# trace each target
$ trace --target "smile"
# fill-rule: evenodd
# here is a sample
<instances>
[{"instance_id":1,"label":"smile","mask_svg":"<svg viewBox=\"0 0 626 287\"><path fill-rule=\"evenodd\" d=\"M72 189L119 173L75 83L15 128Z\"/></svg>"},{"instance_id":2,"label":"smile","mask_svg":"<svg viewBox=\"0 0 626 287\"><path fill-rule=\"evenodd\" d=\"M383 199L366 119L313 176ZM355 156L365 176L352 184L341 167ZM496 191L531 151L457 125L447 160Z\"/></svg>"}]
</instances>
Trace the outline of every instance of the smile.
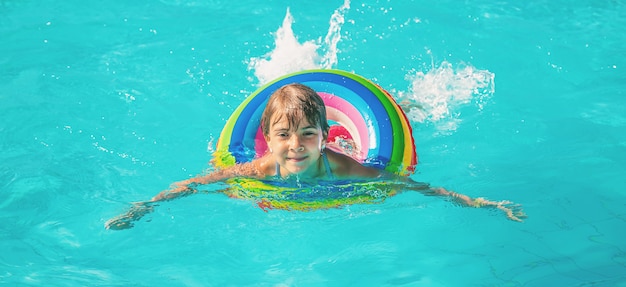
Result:
<instances>
[{"instance_id":1,"label":"smile","mask_svg":"<svg viewBox=\"0 0 626 287\"><path fill-rule=\"evenodd\" d=\"M299 162L306 160L308 157L304 156L306 157L288 157L287 159L288 161Z\"/></svg>"}]
</instances>

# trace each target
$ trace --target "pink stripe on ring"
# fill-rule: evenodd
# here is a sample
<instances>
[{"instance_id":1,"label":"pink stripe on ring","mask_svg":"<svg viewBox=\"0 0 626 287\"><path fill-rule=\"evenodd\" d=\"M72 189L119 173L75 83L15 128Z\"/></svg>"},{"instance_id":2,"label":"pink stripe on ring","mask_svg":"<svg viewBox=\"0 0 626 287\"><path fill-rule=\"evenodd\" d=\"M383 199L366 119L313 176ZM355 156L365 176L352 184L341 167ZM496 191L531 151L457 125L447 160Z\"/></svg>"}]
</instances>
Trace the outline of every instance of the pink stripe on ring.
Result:
<instances>
[{"instance_id":1,"label":"pink stripe on ring","mask_svg":"<svg viewBox=\"0 0 626 287\"><path fill-rule=\"evenodd\" d=\"M366 123L362 115L352 104L338 96L323 92L317 92L322 98L326 106L328 120L336 121L347 129L350 133L358 147L360 152L360 161L366 160L369 150L369 139L370 139Z\"/></svg>"}]
</instances>

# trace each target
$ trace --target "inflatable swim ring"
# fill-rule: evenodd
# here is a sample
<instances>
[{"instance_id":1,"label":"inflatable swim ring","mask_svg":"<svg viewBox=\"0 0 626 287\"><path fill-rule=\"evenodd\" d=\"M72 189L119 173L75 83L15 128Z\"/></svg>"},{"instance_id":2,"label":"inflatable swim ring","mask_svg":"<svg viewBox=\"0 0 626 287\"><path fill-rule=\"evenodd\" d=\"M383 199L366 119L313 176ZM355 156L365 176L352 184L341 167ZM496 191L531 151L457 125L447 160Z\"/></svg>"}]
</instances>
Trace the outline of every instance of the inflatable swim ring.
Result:
<instances>
[{"instance_id":1,"label":"inflatable swim ring","mask_svg":"<svg viewBox=\"0 0 626 287\"><path fill-rule=\"evenodd\" d=\"M217 167L226 167L239 163L248 162L265 154L267 149L260 125L261 116L269 97L279 88L289 83L299 83L309 86L321 96L326 106L330 127L328 145L335 143L340 146L347 143L351 150L344 151L363 164L376 167L400 175L409 175L414 172L417 160L411 126L405 114L390 94L379 86L360 76L349 72L338 70L306 70L281 77L263 86L250 95L233 113L223 128L218 141L215 154L215 163Z\"/></svg>"},{"instance_id":2,"label":"inflatable swim ring","mask_svg":"<svg viewBox=\"0 0 626 287\"><path fill-rule=\"evenodd\" d=\"M265 85L249 96L233 113L225 125L220 135L215 152L215 163L217 167L227 167L239 163L248 162L265 154L267 147L260 126L261 115L271 94L279 88L289 83L301 83L314 89L323 99L327 109L327 117L331 126L328 138L328 147L335 146L364 164L376 167L400 175L408 175L414 172L417 161L411 127L404 113L389 93L369 80L355 74L338 70L308 70L287 75ZM295 186L280 182L243 178L235 178L228 180L229 189L221 191L230 197L253 200L263 209L300 210L304 211L339 207L347 204L378 203L395 194L394 184L382 181L343 182L319 183L312 186Z\"/></svg>"},{"instance_id":3,"label":"inflatable swim ring","mask_svg":"<svg viewBox=\"0 0 626 287\"><path fill-rule=\"evenodd\" d=\"M300 187L293 187L293 185L286 185L281 182L242 178L235 178L228 181L229 188L221 191L230 197L255 201L258 206L265 211L272 209L306 211L334 208L338 208L345 205L355 204L382 203L386 198L396 194L393 183L382 181L336 181L331 183L319 182L313 185L304 185Z\"/></svg>"}]
</instances>

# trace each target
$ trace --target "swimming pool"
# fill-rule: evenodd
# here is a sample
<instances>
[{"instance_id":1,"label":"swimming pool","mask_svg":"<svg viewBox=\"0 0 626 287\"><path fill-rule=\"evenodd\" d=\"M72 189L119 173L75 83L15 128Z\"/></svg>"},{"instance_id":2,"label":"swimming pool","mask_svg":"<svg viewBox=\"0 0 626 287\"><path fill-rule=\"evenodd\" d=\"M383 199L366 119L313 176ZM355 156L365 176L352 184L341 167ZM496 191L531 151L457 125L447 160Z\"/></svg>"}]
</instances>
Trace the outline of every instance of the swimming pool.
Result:
<instances>
[{"instance_id":1,"label":"swimming pool","mask_svg":"<svg viewBox=\"0 0 626 287\"><path fill-rule=\"evenodd\" d=\"M626 286L626 113L626 53L626 4L621 1L533 1L526 3L495 1L435 1L323 1L319 3L165 0L94 3L74 1L0 1L0 207L0 284L19 286ZM127 209L130 202L146 200L175 182L206 170L223 123L240 102L260 84L293 70L316 67L344 69L372 79L404 102L423 107L409 113L420 161L414 178L466 194L521 203L529 216L524 223L514 223L495 211L459 207L439 198L404 192L380 204L358 205L313 212L263 211L250 202L205 193L162 204L130 231L105 231L103 222Z\"/></svg>"}]
</instances>

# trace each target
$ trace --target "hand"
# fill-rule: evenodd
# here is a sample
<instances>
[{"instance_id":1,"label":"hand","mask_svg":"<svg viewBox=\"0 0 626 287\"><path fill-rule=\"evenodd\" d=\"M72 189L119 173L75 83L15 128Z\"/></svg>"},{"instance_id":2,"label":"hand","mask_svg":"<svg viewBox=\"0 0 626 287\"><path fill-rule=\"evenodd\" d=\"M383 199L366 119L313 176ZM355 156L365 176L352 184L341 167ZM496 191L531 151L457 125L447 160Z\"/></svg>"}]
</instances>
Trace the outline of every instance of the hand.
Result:
<instances>
[{"instance_id":1,"label":"hand","mask_svg":"<svg viewBox=\"0 0 626 287\"><path fill-rule=\"evenodd\" d=\"M501 210L505 213L508 219L515 221L521 222L528 216L521 210L521 205L517 204L512 204L511 202L505 201L507 202L500 202L496 207Z\"/></svg>"},{"instance_id":2,"label":"hand","mask_svg":"<svg viewBox=\"0 0 626 287\"><path fill-rule=\"evenodd\" d=\"M108 229L117 230L128 229L134 226L133 222L137 221L147 214L153 211L153 206L143 203L136 203L125 213L120 215L109 220L105 224L105 228Z\"/></svg>"},{"instance_id":3,"label":"hand","mask_svg":"<svg viewBox=\"0 0 626 287\"><path fill-rule=\"evenodd\" d=\"M481 207L491 207L496 208L503 211L506 215L508 219L519 222L522 222L527 216L522 210L521 205L508 201L502 201L496 202L487 200L483 198L477 198L472 201L472 206L480 208Z\"/></svg>"}]
</instances>

